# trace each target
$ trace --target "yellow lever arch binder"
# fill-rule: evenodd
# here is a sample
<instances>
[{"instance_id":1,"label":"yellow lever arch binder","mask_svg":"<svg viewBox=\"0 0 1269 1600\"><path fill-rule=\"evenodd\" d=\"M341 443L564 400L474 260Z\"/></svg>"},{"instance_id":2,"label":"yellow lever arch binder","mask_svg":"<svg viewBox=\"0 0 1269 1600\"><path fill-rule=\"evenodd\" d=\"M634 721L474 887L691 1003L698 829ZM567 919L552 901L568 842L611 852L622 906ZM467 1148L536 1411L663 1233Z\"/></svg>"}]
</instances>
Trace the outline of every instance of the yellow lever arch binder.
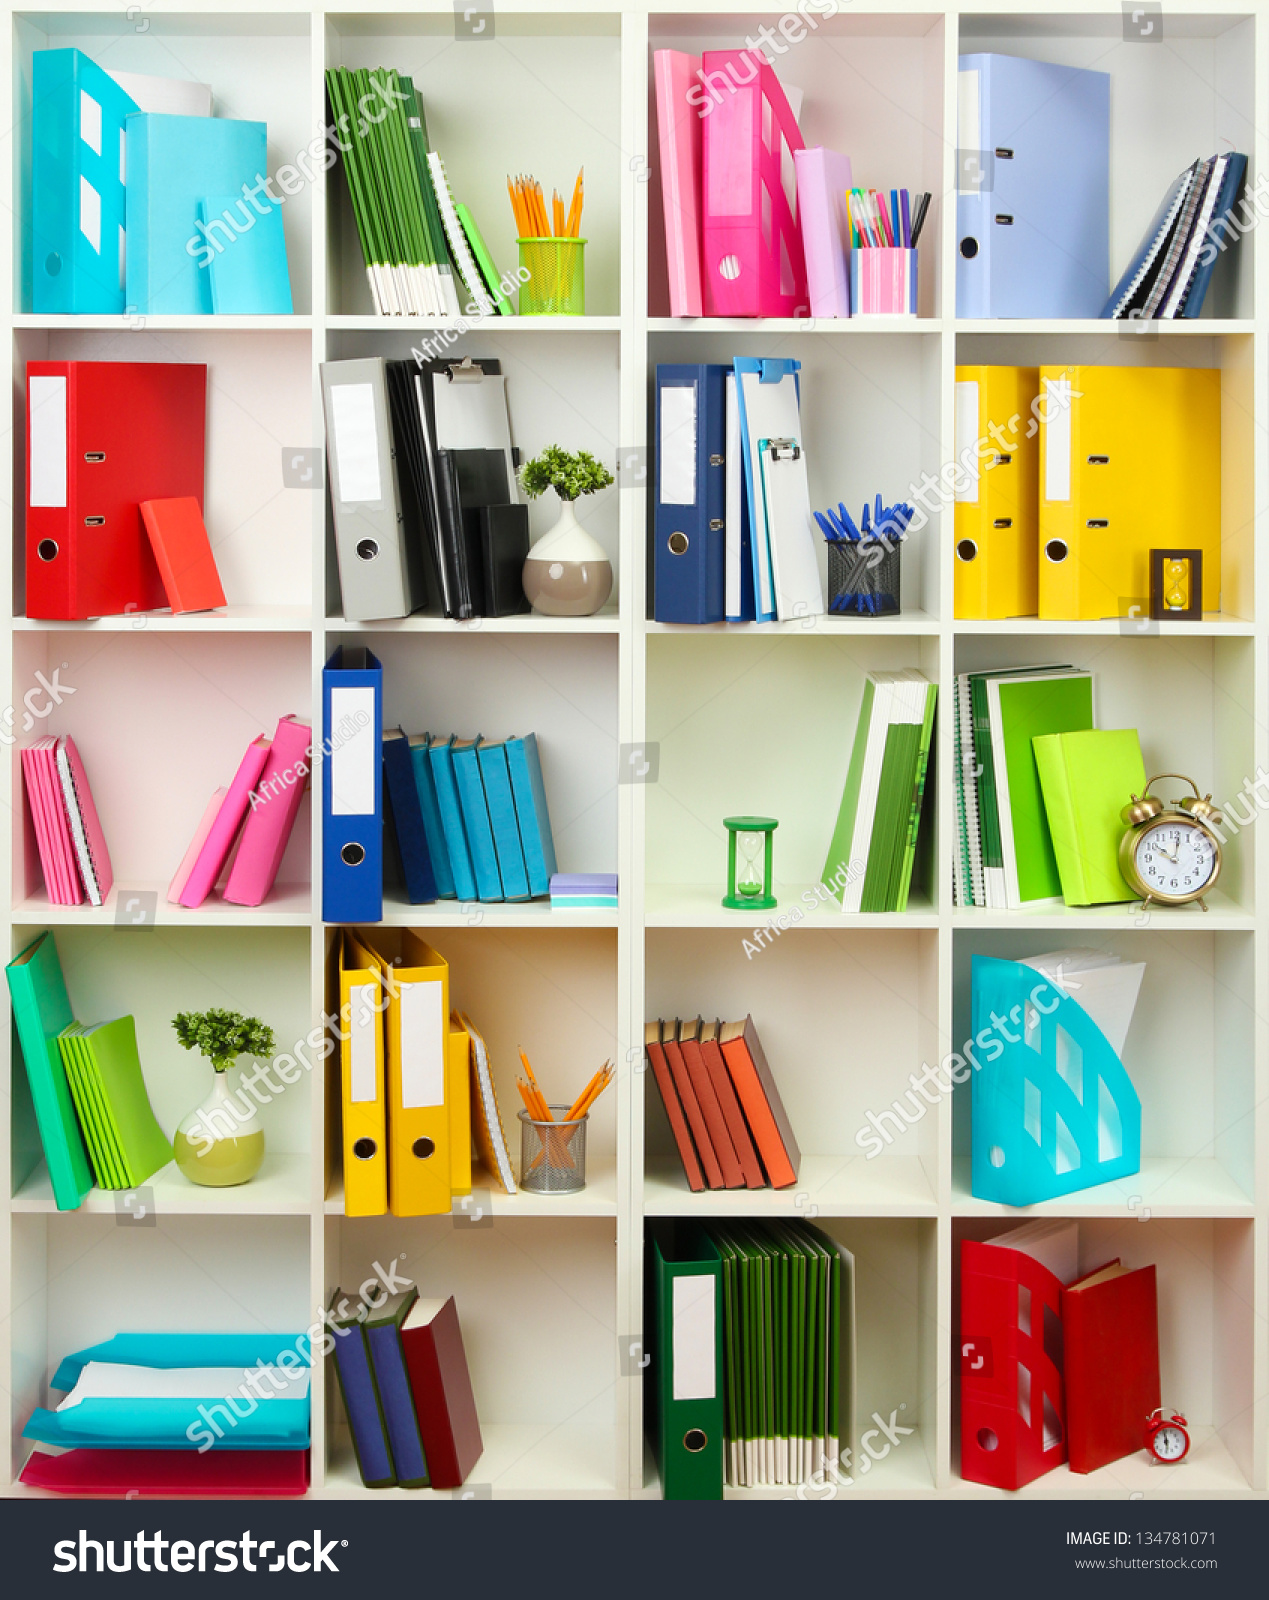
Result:
<instances>
[{"instance_id":1,"label":"yellow lever arch binder","mask_svg":"<svg viewBox=\"0 0 1269 1600\"><path fill-rule=\"evenodd\" d=\"M449 971L447 961L411 929L401 931L399 961L387 964L388 1003L386 1017L390 1209L396 1217L448 1213L451 1209L450 1132L447 1092L449 1037Z\"/></svg>"},{"instance_id":2,"label":"yellow lever arch binder","mask_svg":"<svg viewBox=\"0 0 1269 1600\"><path fill-rule=\"evenodd\" d=\"M954 613L958 619L991 620L1036 615L1038 601L1037 572L1039 438L1032 406L1039 391L1037 367L957 366L955 376L955 445L957 462L970 469L961 478L955 501Z\"/></svg>"},{"instance_id":3,"label":"yellow lever arch binder","mask_svg":"<svg viewBox=\"0 0 1269 1600\"><path fill-rule=\"evenodd\" d=\"M451 1015L447 1057L447 1093L450 1142L450 1169L452 1194L463 1195L472 1193L472 1126L469 1065L471 1044L470 1037L456 1012Z\"/></svg>"},{"instance_id":4,"label":"yellow lever arch binder","mask_svg":"<svg viewBox=\"0 0 1269 1600\"><path fill-rule=\"evenodd\" d=\"M345 929L340 943L339 971L341 1031L341 1087L345 1213L349 1216L379 1216L387 1211L388 1171L385 1108L383 985L381 964L376 956L350 931Z\"/></svg>"},{"instance_id":5,"label":"yellow lever arch binder","mask_svg":"<svg viewBox=\"0 0 1269 1600\"><path fill-rule=\"evenodd\" d=\"M1127 615L1127 605L1149 606L1149 551L1153 548L1199 548L1202 553L1202 598L1205 611L1221 609L1221 401L1219 369L1205 368L1056 366L1041 366L1039 617L1046 620L1092 620Z\"/></svg>"}]
</instances>

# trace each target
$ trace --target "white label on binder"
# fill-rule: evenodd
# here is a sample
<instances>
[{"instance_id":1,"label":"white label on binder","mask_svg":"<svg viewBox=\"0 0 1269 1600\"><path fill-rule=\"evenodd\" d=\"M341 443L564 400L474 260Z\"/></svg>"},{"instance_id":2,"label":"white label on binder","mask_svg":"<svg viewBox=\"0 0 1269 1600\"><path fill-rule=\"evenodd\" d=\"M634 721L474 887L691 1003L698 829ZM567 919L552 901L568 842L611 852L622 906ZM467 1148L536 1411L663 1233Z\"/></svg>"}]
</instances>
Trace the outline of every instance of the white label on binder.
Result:
<instances>
[{"instance_id":1,"label":"white label on binder","mask_svg":"<svg viewBox=\"0 0 1269 1600\"><path fill-rule=\"evenodd\" d=\"M382 501L382 488L373 386L368 383L334 385L329 389L333 440L333 461L337 482L337 499L342 504Z\"/></svg>"},{"instance_id":2,"label":"white label on binder","mask_svg":"<svg viewBox=\"0 0 1269 1600\"><path fill-rule=\"evenodd\" d=\"M965 468L964 480L955 495L956 502L977 504L979 497L979 476L981 468L977 450L979 387L977 381L965 380L955 382L955 460ZM964 454L969 451L973 459L965 462Z\"/></svg>"},{"instance_id":3,"label":"white label on binder","mask_svg":"<svg viewBox=\"0 0 1269 1600\"><path fill-rule=\"evenodd\" d=\"M101 211L100 196L97 191L82 175L80 181L80 203L79 220L80 230L88 240L95 252L100 255Z\"/></svg>"},{"instance_id":4,"label":"white label on binder","mask_svg":"<svg viewBox=\"0 0 1269 1600\"><path fill-rule=\"evenodd\" d=\"M377 1082L376 1038L379 1021L377 985L352 985L349 990L350 1076L350 1099L354 1102L374 1102L377 1098Z\"/></svg>"},{"instance_id":5,"label":"white label on binder","mask_svg":"<svg viewBox=\"0 0 1269 1600\"><path fill-rule=\"evenodd\" d=\"M96 155L100 156L102 152L102 114L100 104L81 89L80 94L80 139L91 148Z\"/></svg>"},{"instance_id":6,"label":"white label on binder","mask_svg":"<svg viewBox=\"0 0 1269 1600\"><path fill-rule=\"evenodd\" d=\"M1043 421L1045 453L1045 498L1050 501L1069 502L1071 495L1071 453L1072 435L1071 412L1072 398L1070 381L1066 378L1046 379Z\"/></svg>"},{"instance_id":7,"label":"white label on binder","mask_svg":"<svg viewBox=\"0 0 1269 1600\"><path fill-rule=\"evenodd\" d=\"M29 413L30 467L29 497L31 507L65 507L67 503L67 379L63 376L32 376L29 381Z\"/></svg>"},{"instance_id":8,"label":"white label on binder","mask_svg":"<svg viewBox=\"0 0 1269 1600\"><path fill-rule=\"evenodd\" d=\"M696 502L697 409L695 385L667 385L661 389L660 484L660 500L664 504L693 506Z\"/></svg>"},{"instance_id":9,"label":"white label on binder","mask_svg":"<svg viewBox=\"0 0 1269 1600\"><path fill-rule=\"evenodd\" d=\"M734 373L727 373L725 380L726 411L725 434L725 532L726 539L725 594L725 612L728 619L739 619L742 601L742 510L741 497L744 492L742 476L743 461L740 420Z\"/></svg>"},{"instance_id":10,"label":"white label on binder","mask_svg":"<svg viewBox=\"0 0 1269 1600\"><path fill-rule=\"evenodd\" d=\"M715 1361L716 1343L716 1279L714 1274L677 1275L672 1281L673 1349L673 1399L678 1400L713 1399L717 1392Z\"/></svg>"},{"instance_id":11,"label":"white label on binder","mask_svg":"<svg viewBox=\"0 0 1269 1600\"><path fill-rule=\"evenodd\" d=\"M373 815L375 808L376 747L375 710L375 692L372 685L352 687L334 687L331 691L330 755L332 815Z\"/></svg>"},{"instance_id":12,"label":"white label on binder","mask_svg":"<svg viewBox=\"0 0 1269 1600\"><path fill-rule=\"evenodd\" d=\"M418 981L399 984L402 1104L404 1108L441 1107L445 1102L445 1061L447 1030L442 1008L443 986L440 981Z\"/></svg>"},{"instance_id":13,"label":"white label on binder","mask_svg":"<svg viewBox=\"0 0 1269 1600\"><path fill-rule=\"evenodd\" d=\"M958 193L976 194L980 192L983 174L972 170L967 157L974 152L981 158L980 77L978 69L958 70L958 119L957 130L958 152Z\"/></svg>"}]
</instances>

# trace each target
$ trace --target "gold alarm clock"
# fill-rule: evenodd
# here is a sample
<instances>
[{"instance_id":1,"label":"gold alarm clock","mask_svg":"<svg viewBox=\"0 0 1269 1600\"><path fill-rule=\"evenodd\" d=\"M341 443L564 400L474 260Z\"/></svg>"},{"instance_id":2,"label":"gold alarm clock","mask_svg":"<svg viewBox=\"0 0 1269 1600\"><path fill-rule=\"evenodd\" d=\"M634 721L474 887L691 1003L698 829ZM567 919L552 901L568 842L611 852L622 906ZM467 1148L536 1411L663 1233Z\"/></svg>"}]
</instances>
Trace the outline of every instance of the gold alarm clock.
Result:
<instances>
[{"instance_id":1,"label":"gold alarm clock","mask_svg":"<svg viewBox=\"0 0 1269 1600\"><path fill-rule=\"evenodd\" d=\"M1211 803L1211 795L1202 796L1193 780L1180 774L1163 773L1149 779L1142 797L1133 795L1120 814L1127 828L1119 844L1118 860L1122 876L1148 907L1152 903L1174 907L1197 900L1204 911L1208 909L1203 899L1219 878L1222 862L1222 841L1214 829L1222 822L1219 810ZM1150 793L1152 785L1165 777L1188 783L1195 793L1170 805Z\"/></svg>"}]
</instances>

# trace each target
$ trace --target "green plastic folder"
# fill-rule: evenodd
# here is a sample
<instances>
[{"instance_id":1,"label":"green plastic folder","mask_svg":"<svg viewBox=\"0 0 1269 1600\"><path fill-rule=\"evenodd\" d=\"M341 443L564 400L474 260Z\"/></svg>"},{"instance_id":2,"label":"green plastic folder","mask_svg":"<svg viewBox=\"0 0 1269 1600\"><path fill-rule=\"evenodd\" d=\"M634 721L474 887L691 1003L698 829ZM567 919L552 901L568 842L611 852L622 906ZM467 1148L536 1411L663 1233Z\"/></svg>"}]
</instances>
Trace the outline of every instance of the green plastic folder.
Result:
<instances>
[{"instance_id":1,"label":"green plastic folder","mask_svg":"<svg viewBox=\"0 0 1269 1600\"><path fill-rule=\"evenodd\" d=\"M29 945L5 968L14 1017L56 1205L59 1210L76 1210L94 1184L57 1038L73 1019L53 934L46 931Z\"/></svg>"},{"instance_id":2,"label":"green plastic folder","mask_svg":"<svg viewBox=\"0 0 1269 1600\"><path fill-rule=\"evenodd\" d=\"M712 1240L699 1227L683 1225L654 1231L647 1246L652 1253L653 1294L655 1323L651 1344L653 1399L653 1436L659 1463L664 1498L678 1500L719 1500L723 1497L724 1379L722 1291L722 1259Z\"/></svg>"},{"instance_id":3,"label":"green plastic folder","mask_svg":"<svg viewBox=\"0 0 1269 1600\"><path fill-rule=\"evenodd\" d=\"M1118 729L1049 734L1033 738L1033 750L1064 900L1070 907L1127 901L1137 897L1118 869L1118 845L1125 829L1119 814L1131 795L1142 795L1146 778L1137 729Z\"/></svg>"},{"instance_id":4,"label":"green plastic folder","mask_svg":"<svg viewBox=\"0 0 1269 1600\"><path fill-rule=\"evenodd\" d=\"M100 1088L84 1059L81 1038L83 1027L74 1022L60 1035L59 1042L63 1062L98 1186L104 1189L122 1188L122 1175L113 1138L105 1117Z\"/></svg>"},{"instance_id":5,"label":"green plastic folder","mask_svg":"<svg viewBox=\"0 0 1269 1600\"><path fill-rule=\"evenodd\" d=\"M86 1075L99 1091L109 1137L116 1151L123 1181L118 1187L136 1187L173 1159L173 1148L155 1119L148 1097L140 1065L133 1017L128 1015L84 1029L77 1040Z\"/></svg>"}]
</instances>

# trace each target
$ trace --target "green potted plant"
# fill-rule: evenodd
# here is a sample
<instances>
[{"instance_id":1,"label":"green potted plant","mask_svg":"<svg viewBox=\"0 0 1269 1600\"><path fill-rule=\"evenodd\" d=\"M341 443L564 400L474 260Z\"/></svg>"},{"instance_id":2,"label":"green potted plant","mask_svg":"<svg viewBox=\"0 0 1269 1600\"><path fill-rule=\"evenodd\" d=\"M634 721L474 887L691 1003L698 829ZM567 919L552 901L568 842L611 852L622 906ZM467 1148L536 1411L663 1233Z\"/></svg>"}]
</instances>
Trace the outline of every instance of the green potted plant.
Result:
<instances>
[{"instance_id":1,"label":"green potted plant","mask_svg":"<svg viewBox=\"0 0 1269 1600\"><path fill-rule=\"evenodd\" d=\"M526 596L535 609L549 616L593 615L608 600L613 584L612 568L604 549L577 520L574 509L576 500L612 485L614 476L587 451L570 452L552 445L522 466L519 479L530 500L553 488L562 505L560 519L530 550L521 576Z\"/></svg>"},{"instance_id":2,"label":"green potted plant","mask_svg":"<svg viewBox=\"0 0 1269 1600\"><path fill-rule=\"evenodd\" d=\"M201 1013L179 1013L171 1023L183 1048L197 1051L209 1060L215 1073L211 1093L180 1123L173 1142L176 1164L190 1181L205 1186L231 1186L248 1182L259 1170L265 1155L265 1141L256 1104L233 1079L233 1070L240 1055L271 1056L274 1050L274 1031L259 1019L215 1007Z\"/></svg>"}]
</instances>

